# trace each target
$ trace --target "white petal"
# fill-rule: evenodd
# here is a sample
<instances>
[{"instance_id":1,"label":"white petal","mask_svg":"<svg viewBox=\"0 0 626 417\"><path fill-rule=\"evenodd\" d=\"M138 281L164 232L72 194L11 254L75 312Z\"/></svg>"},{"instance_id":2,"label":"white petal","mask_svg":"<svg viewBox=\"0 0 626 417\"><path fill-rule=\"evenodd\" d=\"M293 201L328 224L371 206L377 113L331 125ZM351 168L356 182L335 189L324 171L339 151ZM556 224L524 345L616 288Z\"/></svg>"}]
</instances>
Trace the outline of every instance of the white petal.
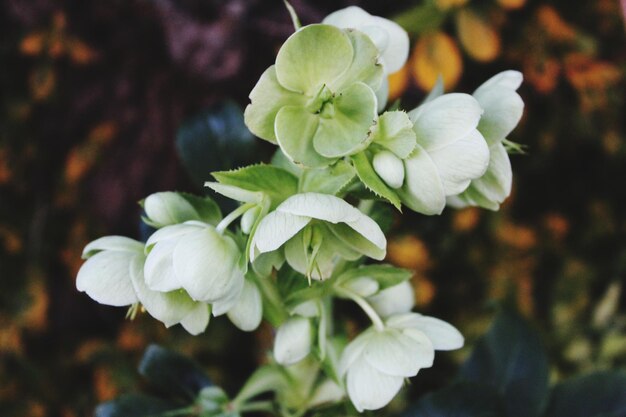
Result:
<instances>
[{"instance_id":1,"label":"white petal","mask_svg":"<svg viewBox=\"0 0 626 417\"><path fill-rule=\"evenodd\" d=\"M444 189L446 196L459 194L465 190L469 185L471 180L481 177L485 172L488 166L490 158L489 149L485 140L477 130L473 130L470 134L444 147L431 152L429 154L434 163L437 167Z\"/></svg>"},{"instance_id":2,"label":"white petal","mask_svg":"<svg viewBox=\"0 0 626 417\"><path fill-rule=\"evenodd\" d=\"M86 260L79 270L76 282L76 286L79 291L85 292L93 299L102 304L117 306L126 306L138 302L129 274L129 270L132 259L138 255L130 252L112 251L105 251L97 253Z\"/></svg>"},{"instance_id":3,"label":"white petal","mask_svg":"<svg viewBox=\"0 0 626 417\"><path fill-rule=\"evenodd\" d=\"M170 239L179 238L184 235L191 233L200 229L207 226L197 222L190 222L181 224L166 226L155 231L148 239L146 243L147 248L161 241Z\"/></svg>"},{"instance_id":4,"label":"white petal","mask_svg":"<svg viewBox=\"0 0 626 417\"><path fill-rule=\"evenodd\" d=\"M238 265L241 254L237 245L230 237L221 235L211 227L206 227L190 234L181 239L174 250L173 260L174 270L183 287L194 300L212 302L227 297L234 286L233 280L243 280L243 274Z\"/></svg>"},{"instance_id":5,"label":"white petal","mask_svg":"<svg viewBox=\"0 0 626 417\"><path fill-rule=\"evenodd\" d=\"M412 328L407 328L402 331L404 335L409 337L421 347L421 354L419 357L421 368L428 368L432 366L434 361L434 354L435 350L430 340L424 333L419 330Z\"/></svg>"},{"instance_id":6,"label":"white petal","mask_svg":"<svg viewBox=\"0 0 626 417\"><path fill-rule=\"evenodd\" d=\"M180 322L185 317L191 313L197 303L192 300L184 291L161 292L152 290L148 288L144 281L144 276L143 257L138 256L133 259L130 268L130 274L131 280L139 301L150 315L156 319L164 323L167 328Z\"/></svg>"},{"instance_id":7,"label":"white petal","mask_svg":"<svg viewBox=\"0 0 626 417\"><path fill-rule=\"evenodd\" d=\"M254 235L251 250L255 247L262 253L273 251L279 248L302 229L311 221L310 217L304 217L278 211L274 211L263 218L259 224ZM254 258L252 252L249 257Z\"/></svg>"},{"instance_id":8,"label":"white petal","mask_svg":"<svg viewBox=\"0 0 626 417\"><path fill-rule=\"evenodd\" d=\"M420 213L429 215L440 214L443 210L445 206L445 194L443 185L438 172L437 168L430 157L422 147L418 146L412 155L404 161L405 167L405 183L403 187L397 191L401 198L403 203L411 209Z\"/></svg>"},{"instance_id":9,"label":"white petal","mask_svg":"<svg viewBox=\"0 0 626 417\"><path fill-rule=\"evenodd\" d=\"M289 319L278 328L275 338L273 353L277 362L283 365L289 365L294 364L305 358L310 352L312 341L311 333L312 333L310 320L302 317L295 317Z\"/></svg>"},{"instance_id":10,"label":"white petal","mask_svg":"<svg viewBox=\"0 0 626 417\"><path fill-rule=\"evenodd\" d=\"M474 187L489 200L501 203L510 195L512 184L512 170L510 160L507 151L502 144L498 144L490 148L491 156L486 175L475 182Z\"/></svg>"},{"instance_id":11,"label":"white petal","mask_svg":"<svg viewBox=\"0 0 626 417\"><path fill-rule=\"evenodd\" d=\"M386 250L387 243L386 238L379 225L372 219L364 214L360 213L360 217L356 221L346 222L348 226L357 232L381 250Z\"/></svg>"},{"instance_id":12,"label":"white petal","mask_svg":"<svg viewBox=\"0 0 626 417\"><path fill-rule=\"evenodd\" d=\"M160 192L149 195L144 201L144 209L149 219L160 227L162 226L175 224L192 219L197 219L199 215L192 205L183 197L179 194L174 192Z\"/></svg>"},{"instance_id":13,"label":"white petal","mask_svg":"<svg viewBox=\"0 0 626 417\"><path fill-rule=\"evenodd\" d=\"M474 95L484 110L484 113L479 123L478 128L490 145L500 142L517 126L523 114L524 106L524 102L515 90L506 88L500 88L494 86L490 88L480 88Z\"/></svg>"},{"instance_id":14,"label":"white petal","mask_svg":"<svg viewBox=\"0 0 626 417\"><path fill-rule=\"evenodd\" d=\"M291 314L309 318L316 317L320 315L318 304L314 301L310 300L297 305L294 309L290 311Z\"/></svg>"},{"instance_id":15,"label":"white petal","mask_svg":"<svg viewBox=\"0 0 626 417\"><path fill-rule=\"evenodd\" d=\"M174 250L180 238L176 238L158 242L152 249L147 256L144 270L146 286L155 291L166 292L182 288L182 284L175 273L173 267L173 256Z\"/></svg>"},{"instance_id":16,"label":"white petal","mask_svg":"<svg viewBox=\"0 0 626 417\"><path fill-rule=\"evenodd\" d=\"M521 72L513 70L508 70L497 74L492 77L486 81L480 86L475 90L474 94L481 93L486 90L494 88L504 88L512 90L517 90L520 86L523 81L523 75Z\"/></svg>"},{"instance_id":17,"label":"white petal","mask_svg":"<svg viewBox=\"0 0 626 417\"><path fill-rule=\"evenodd\" d=\"M95 240L86 245L82 254L83 259L85 259L100 251L112 251L135 252L139 252L143 251L144 244L135 240L122 236L106 236Z\"/></svg>"},{"instance_id":18,"label":"white petal","mask_svg":"<svg viewBox=\"0 0 626 417\"><path fill-rule=\"evenodd\" d=\"M452 325L442 320L429 316L425 316L415 313L409 313L392 317L386 321L386 325L404 330L411 329L415 329L427 336L436 350L453 350L462 347L464 343L464 339L461 333Z\"/></svg>"},{"instance_id":19,"label":"white petal","mask_svg":"<svg viewBox=\"0 0 626 417\"><path fill-rule=\"evenodd\" d=\"M378 332L370 337L366 346L363 352L363 356L368 363L382 373L389 375L405 377L415 376L419 369L432 362L434 351L432 344L419 342L403 334L399 329L390 329Z\"/></svg>"},{"instance_id":20,"label":"white petal","mask_svg":"<svg viewBox=\"0 0 626 417\"><path fill-rule=\"evenodd\" d=\"M399 376L392 376L379 372L365 361L365 360L361 359L352 364L348 371L347 376L347 388L348 394L356 409L360 412L364 410L376 410L382 408L390 402L401 389L404 377Z\"/></svg>"},{"instance_id":21,"label":"white petal","mask_svg":"<svg viewBox=\"0 0 626 417\"><path fill-rule=\"evenodd\" d=\"M360 211L346 202L342 199L331 195L311 192L294 195L290 197L277 207L276 211L301 216L319 219L333 223L356 221L363 215Z\"/></svg>"},{"instance_id":22,"label":"white petal","mask_svg":"<svg viewBox=\"0 0 626 417\"><path fill-rule=\"evenodd\" d=\"M219 316L225 314L230 310L235 307L241 295L244 285L245 278L236 278L231 280L231 284L226 292L227 295L224 297L213 301L212 308L212 312L213 316Z\"/></svg>"},{"instance_id":23,"label":"white petal","mask_svg":"<svg viewBox=\"0 0 626 417\"><path fill-rule=\"evenodd\" d=\"M408 280L397 285L387 288L368 298L369 302L379 315L386 317L396 314L409 312L415 305L415 297L413 288Z\"/></svg>"},{"instance_id":24,"label":"white petal","mask_svg":"<svg viewBox=\"0 0 626 417\"><path fill-rule=\"evenodd\" d=\"M377 281L371 278L365 277L358 277L360 278L353 279L342 285L350 291L355 293L362 297L368 297L376 293L379 289L379 285Z\"/></svg>"},{"instance_id":25,"label":"white petal","mask_svg":"<svg viewBox=\"0 0 626 417\"><path fill-rule=\"evenodd\" d=\"M254 331L259 325L262 318L262 300L260 292L257 286L249 280L245 280L242 292L238 301L233 308L229 310L227 314L229 319L240 329L244 331Z\"/></svg>"},{"instance_id":26,"label":"white petal","mask_svg":"<svg viewBox=\"0 0 626 417\"><path fill-rule=\"evenodd\" d=\"M342 28L356 28L360 26L368 24L370 21L372 16L368 12L357 6L351 6L338 10L330 14L323 19L322 23L331 25Z\"/></svg>"},{"instance_id":27,"label":"white petal","mask_svg":"<svg viewBox=\"0 0 626 417\"><path fill-rule=\"evenodd\" d=\"M416 134L418 143L429 152L445 146L467 135L478 126L483 111L476 99L468 94L456 93L451 93L440 96L421 106L414 112L408 113L414 123L414 130Z\"/></svg>"},{"instance_id":28,"label":"white petal","mask_svg":"<svg viewBox=\"0 0 626 417\"><path fill-rule=\"evenodd\" d=\"M373 24L386 31L388 35L387 46L382 52L382 59L384 63L386 73L391 74L396 72L402 68L408 59L409 51L409 38L407 33L403 28L393 21L377 16L373 16L372 26Z\"/></svg>"},{"instance_id":29,"label":"white petal","mask_svg":"<svg viewBox=\"0 0 626 417\"><path fill-rule=\"evenodd\" d=\"M362 333L349 343L343 351L340 360L338 368L339 375L343 376L357 359L360 357L364 350L370 337L373 334L374 330L369 330Z\"/></svg>"},{"instance_id":30,"label":"white petal","mask_svg":"<svg viewBox=\"0 0 626 417\"><path fill-rule=\"evenodd\" d=\"M403 161L390 151L382 151L377 153L376 153L372 161L374 169L383 181L390 187L396 189L401 187L404 181L404 177L405 175Z\"/></svg>"},{"instance_id":31,"label":"white petal","mask_svg":"<svg viewBox=\"0 0 626 417\"><path fill-rule=\"evenodd\" d=\"M185 317L180 323L189 333L193 335L197 335L205 331L209 323L210 316L209 311L209 306L203 303L196 303L196 307L192 310L190 314Z\"/></svg>"}]
</instances>

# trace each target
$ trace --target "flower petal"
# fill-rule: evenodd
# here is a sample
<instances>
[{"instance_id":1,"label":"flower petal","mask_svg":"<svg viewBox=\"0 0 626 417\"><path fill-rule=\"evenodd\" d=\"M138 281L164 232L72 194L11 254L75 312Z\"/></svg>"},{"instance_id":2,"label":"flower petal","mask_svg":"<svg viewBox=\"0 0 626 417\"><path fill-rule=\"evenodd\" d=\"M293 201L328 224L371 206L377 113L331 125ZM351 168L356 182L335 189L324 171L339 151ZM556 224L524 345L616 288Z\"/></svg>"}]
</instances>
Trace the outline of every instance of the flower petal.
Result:
<instances>
[{"instance_id":1,"label":"flower petal","mask_svg":"<svg viewBox=\"0 0 626 417\"><path fill-rule=\"evenodd\" d=\"M290 36L280 49L276 59L276 74L279 83L286 88L295 92L300 92L310 96L324 84L330 83L342 74L349 66L353 58L353 48L348 36L339 29L330 25L314 24L303 27Z\"/></svg>"},{"instance_id":2,"label":"flower petal","mask_svg":"<svg viewBox=\"0 0 626 417\"><path fill-rule=\"evenodd\" d=\"M81 267L77 275L76 286L79 291L85 292L93 299L99 303L114 306L126 306L137 302L138 300L129 275L129 270L130 264L134 257L141 256L135 253L119 251L105 251L97 253L89 258L85 262Z\"/></svg>"},{"instance_id":3,"label":"flower petal","mask_svg":"<svg viewBox=\"0 0 626 417\"><path fill-rule=\"evenodd\" d=\"M346 222L355 221L364 216L359 210L340 198L331 195L311 192L294 195L285 200L282 204L277 207L276 211L293 215L323 220L332 223Z\"/></svg>"},{"instance_id":4,"label":"flower petal","mask_svg":"<svg viewBox=\"0 0 626 417\"><path fill-rule=\"evenodd\" d=\"M239 266L240 250L232 238L219 234L213 227L207 227L189 234L181 239L174 250L173 260L174 270L183 287L194 300L212 302L228 296L233 289L233 280L243 280L243 272Z\"/></svg>"},{"instance_id":5,"label":"flower petal","mask_svg":"<svg viewBox=\"0 0 626 417\"><path fill-rule=\"evenodd\" d=\"M477 100L468 94L456 93L451 93L440 96L410 112L409 116L413 122L418 144L429 152L445 146L467 135L478 126L483 111Z\"/></svg>"},{"instance_id":6,"label":"flower petal","mask_svg":"<svg viewBox=\"0 0 626 417\"><path fill-rule=\"evenodd\" d=\"M180 194L173 192L160 192L149 195L143 202L143 207L150 222L157 227L181 223L190 220L199 220L199 215L195 208Z\"/></svg>"},{"instance_id":7,"label":"flower petal","mask_svg":"<svg viewBox=\"0 0 626 417\"><path fill-rule=\"evenodd\" d=\"M348 371L347 376L347 390L350 398L356 409L360 412L364 410L376 410L381 408L388 404L399 391L402 386L404 377L398 376L391 376L378 371L362 358L354 362Z\"/></svg>"},{"instance_id":8,"label":"flower petal","mask_svg":"<svg viewBox=\"0 0 626 417\"><path fill-rule=\"evenodd\" d=\"M259 325L262 318L262 301L260 292L256 284L246 279L239 299L233 308L229 310L227 314L229 319L240 329L244 331L254 331Z\"/></svg>"},{"instance_id":9,"label":"flower petal","mask_svg":"<svg viewBox=\"0 0 626 417\"><path fill-rule=\"evenodd\" d=\"M407 61L410 47L408 34L401 26L391 20L376 16L372 16L373 19L371 25L376 26L387 32L388 37L387 46L382 52L382 59L384 63L386 73L391 74L400 70Z\"/></svg>"},{"instance_id":10,"label":"flower petal","mask_svg":"<svg viewBox=\"0 0 626 417\"><path fill-rule=\"evenodd\" d=\"M425 363L429 363L433 355L433 346L429 343L418 343L410 337L403 334L398 329L388 329L388 330L377 332L370 337L366 346L363 352L363 357L369 364L380 372L389 375L404 377L408 377L415 376L419 370Z\"/></svg>"},{"instance_id":11,"label":"flower petal","mask_svg":"<svg viewBox=\"0 0 626 417\"><path fill-rule=\"evenodd\" d=\"M312 341L312 329L309 319L301 317L294 317L289 319L278 328L275 338L273 351L276 361L283 365L289 365L294 364L305 358L310 352Z\"/></svg>"},{"instance_id":12,"label":"flower petal","mask_svg":"<svg viewBox=\"0 0 626 417\"><path fill-rule=\"evenodd\" d=\"M180 322L185 317L195 308L197 303L192 300L185 291L181 291L162 292L150 290L144 281L144 260L142 256L133 257L130 267L130 275L133 286L139 301L150 315L156 319L164 323L167 328Z\"/></svg>"},{"instance_id":13,"label":"flower petal","mask_svg":"<svg viewBox=\"0 0 626 417\"><path fill-rule=\"evenodd\" d=\"M452 143L445 147L433 151L429 154L433 162L437 167L444 189L446 196L459 194L465 190L469 185L471 180L481 177L485 172L489 164L490 158L489 149L485 140L477 130L473 130L470 134Z\"/></svg>"},{"instance_id":14,"label":"flower petal","mask_svg":"<svg viewBox=\"0 0 626 417\"><path fill-rule=\"evenodd\" d=\"M520 86L523 81L523 75L521 72L513 70L508 70L499 73L495 75L486 81L480 86L475 90L474 94L481 93L487 90L494 88L503 88L511 90L517 90Z\"/></svg>"},{"instance_id":15,"label":"flower petal","mask_svg":"<svg viewBox=\"0 0 626 417\"><path fill-rule=\"evenodd\" d=\"M367 25L370 21L372 17L368 12L357 6L350 6L333 12L324 18L322 22L325 24L336 26L340 28L356 28L363 25Z\"/></svg>"},{"instance_id":16,"label":"flower petal","mask_svg":"<svg viewBox=\"0 0 626 417\"><path fill-rule=\"evenodd\" d=\"M524 102L517 92L513 89L501 87L495 84L488 88L482 87L477 90L474 95L484 110L484 112L477 129L482 133L486 140L491 145L501 142L517 125L522 117L524 108Z\"/></svg>"},{"instance_id":17,"label":"flower petal","mask_svg":"<svg viewBox=\"0 0 626 417\"><path fill-rule=\"evenodd\" d=\"M209 311L209 306L203 303L197 303L195 308L180 322L183 327L192 335L197 335L205 331L209 323L210 316Z\"/></svg>"},{"instance_id":18,"label":"flower petal","mask_svg":"<svg viewBox=\"0 0 626 417\"><path fill-rule=\"evenodd\" d=\"M379 52L375 44L368 35L357 30L348 30L344 32L351 41L354 53L353 59L348 69L337 79L329 86L333 91L339 91L343 90L354 82L363 82L373 90L377 91L385 86L383 84L386 79L383 67L379 62ZM384 96L384 102L386 103L388 97Z\"/></svg>"},{"instance_id":19,"label":"flower petal","mask_svg":"<svg viewBox=\"0 0 626 417\"><path fill-rule=\"evenodd\" d=\"M368 342L374 331L372 330L367 330L360 334L348 344L342 352L338 367L338 372L340 376L343 376L353 364L362 354Z\"/></svg>"},{"instance_id":20,"label":"flower petal","mask_svg":"<svg viewBox=\"0 0 626 417\"><path fill-rule=\"evenodd\" d=\"M407 281L406 281L385 289L374 295L369 297L368 300L377 313L384 317L388 317L392 315L409 312L415 305L415 295L412 285Z\"/></svg>"},{"instance_id":21,"label":"flower petal","mask_svg":"<svg viewBox=\"0 0 626 417\"><path fill-rule=\"evenodd\" d=\"M313 145L316 152L327 158L337 158L355 153L367 147L370 129L377 117L377 100L374 91L361 81L352 84L338 95L330 105L334 106L334 115L327 118L319 116L319 126L313 138Z\"/></svg>"},{"instance_id":22,"label":"flower petal","mask_svg":"<svg viewBox=\"0 0 626 417\"><path fill-rule=\"evenodd\" d=\"M429 215L440 214L443 210L445 206L445 191L436 166L428 154L419 144L412 155L404 161L405 169L405 177L404 186L396 191L401 198L403 203L411 209L420 213Z\"/></svg>"},{"instance_id":23,"label":"flower petal","mask_svg":"<svg viewBox=\"0 0 626 417\"><path fill-rule=\"evenodd\" d=\"M87 244L83 250L82 258L86 259L98 252L103 251L143 252L144 244L135 240L122 236L106 236L97 239Z\"/></svg>"},{"instance_id":24,"label":"flower petal","mask_svg":"<svg viewBox=\"0 0 626 417\"><path fill-rule=\"evenodd\" d=\"M265 140L276 143L275 124L276 115L282 107L290 105L303 105L306 100L304 96L289 90L279 84L276 74L276 69L273 64L264 72L251 92L249 97L251 102L246 108L244 114L245 123L252 133Z\"/></svg>"},{"instance_id":25,"label":"flower petal","mask_svg":"<svg viewBox=\"0 0 626 417\"><path fill-rule=\"evenodd\" d=\"M151 235L148 239L146 243L146 248L150 249L149 248L153 245L161 241L172 239L178 239L182 236L198 230L206 226L206 225L200 222L188 222L188 223L166 226L159 229Z\"/></svg>"},{"instance_id":26,"label":"flower petal","mask_svg":"<svg viewBox=\"0 0 626 417\"><path fill-rule=\"evenodd\" d=\"M147 286L154 291L166 292L176 290L182 288L182 284L178 278L173 268L173 256L174 250L182 235L177 238L166 240L159 242L155 245L147 256L143 273L145 274L145 281Z\"/></svg>"},{"instance_id":27,"label":"flower petal","mask_svg":"<svg viewBox=\"0 0 626 417\"><path fill-rule=\"evenodd\" d=\"M253 242L251 246L251 251L256 247L262 253L273 251L279 248L308 224L312 218L309 217L296 215L276 210L270 213L261 220L253 237ZM251 259L255 259L252 253L250 255Z\"/></svg>"},{"instance_id":28,"label":"flower petal","mask_svg":"<svg viewBox=\"0 0 626 417\"><path fill-rule=\"evenodd\" d=\"M442 320L433 317L421 315L417 313L408 313L391 317L386 322L387 325L395 328L406 330L407 329L416 329L426 335L436 350L454 350L462 347L464 343L464 339L461 333L452 325Z\"/></svg>"}]
</instances>

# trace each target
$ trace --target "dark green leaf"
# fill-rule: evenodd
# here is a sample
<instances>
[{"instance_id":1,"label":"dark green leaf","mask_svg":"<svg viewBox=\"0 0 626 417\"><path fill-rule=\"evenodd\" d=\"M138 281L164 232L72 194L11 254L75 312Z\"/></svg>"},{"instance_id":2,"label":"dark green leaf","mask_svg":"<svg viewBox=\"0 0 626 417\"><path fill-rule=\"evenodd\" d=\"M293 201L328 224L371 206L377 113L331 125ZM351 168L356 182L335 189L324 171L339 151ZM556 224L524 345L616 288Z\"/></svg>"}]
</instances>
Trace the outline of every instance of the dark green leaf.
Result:
<instances>
[{"instance_id":1,"label":"dark green leaf","mask_svg":"<svg viewBox=\"0 0 626 417\"><path fill-rule=\"evenodd\" d=\"M558 384L553 388L545 417L621 417L626 416L626 372L607 371L592 374L568 380Z\"/></svg>"},{"instance_id":2,"label":"dark green leaf","mask_svg":"<svg viewBox=\"0 0 626 417\"><path fill-rule=\"evenodd\" d=\"M151 417L167 411L171 411L180 407L175 404L153 397L142 395L125 395L117 399L103 403L97 406L94 413L95 417Z\"/></svg>"},{"instance_id":3,"label":"dark green leaf","mask_svg":"<svg viewBox=\"0 0 626 417\"><path fill-rule=\"evenodd\" d=\"M404 417L499 417L503 416L500 403L500 398L497 392L491 387L483 384L462 382L452 385L437 392L426 395L413 407L401 415Z\"/></svg>"},{"instance_id":4,"label":"dark green leaf","mask_svg":"<svg viewBox=\"0 0 626 417\"><path fill-rule=\"evenodd\" d=\"M476 345L470 357L462 368L460 375L463 379L485 384L491 384L503 397L503 401L508 417L534 417L539 416L545 404L548 387L548 365L545 352L538 335L518 313L504 308L498 315L489 331Z\"/></svg>"},{"instance_id":5,"label":"dark green leaf","mask_svg":"<svg viewBox=\"0 0 626 417\"><path fill-rule=\"evenodd\" d=\"M180 157L184 165L194 182L200 186L208 179L211 171L230 169L234 167L244 165L258 159L258 148L257 141L244 124L243 114L238 105L230 101L226 101L207 110L182 125L177 132L176 145Z\"/></svg>"},{"instance_id":6,"label":"dark green leaf","mask_svg":"<svg viewBox=\"0 0 626 417\"><path fill-rule=\"evenodd\" d=\"M153 344L147 348L138 367L139 373L147 379L158 390L176 397L181 397L189 400L193 400L201 389L212 384L200 366L190 359L177 353Z\"/></svg>"}]
</instances>

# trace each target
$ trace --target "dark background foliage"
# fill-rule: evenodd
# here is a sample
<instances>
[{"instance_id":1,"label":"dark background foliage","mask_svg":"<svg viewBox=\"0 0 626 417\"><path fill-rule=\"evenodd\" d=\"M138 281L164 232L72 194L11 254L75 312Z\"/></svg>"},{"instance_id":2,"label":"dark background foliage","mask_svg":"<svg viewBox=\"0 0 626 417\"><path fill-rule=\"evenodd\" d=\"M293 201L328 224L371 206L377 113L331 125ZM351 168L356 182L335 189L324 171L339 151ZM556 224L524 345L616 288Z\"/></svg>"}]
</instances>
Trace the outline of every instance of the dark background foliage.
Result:
<instances>
[{"instance_id":1,"label":"dark background foliage","mask_svg":"<svg viewBox=\"0 0 626 417\"><path fill-rule=\"evenodd\" d=\"M157 190L203 191L198 185L202 172L189 176L178 155L175 138L208 137L219 143L207 153L206 180L210 171L270 156L272 147L259 143L235 146L227 109L246 104L249 91L293 28L281 1L255 0L163 0L103 1L2 0L0 11L0 415L89 416L95 404L139 388L135 368L146 346L153 341L192 356L231 394L264 356L271 341L271 328L244 335L219 318L212 321L206 334L193 338L177 328L167 330L144 314L132 322L123 320L125 311L96 304L74 288L82 246L97 236L116 233L140 238L138 200ZM618 0L588 2L521 0L447 0L390 2L292 1L304 24L318 21L337 8L356 3L375 14L398 18L412 32L414 48L406 70L392 80L392 91L409 107L419 102L433 72L447 73L456 90L469 92L497 71L512 68L523 71L526 81L520 92L528 106L523 121L510 139L527 146L528 155L513 156L515 192L500 212L446 210L443 216L395 215L388 260L414 270L418 310L454 322L466 334L470 345L487 330L496 304L513 304L538 328L549 354L552 380L600 369L623 368L626 363L626 297L622 288L626 271L626 164L624 86L626 54L622 14ZM468 350L439 356L435 368L421 372L407 391L410 399L449 383ZM459 23L461 13L483 16L469 27ZM346 328L359 326L348 311Z\"/></svg>"}]
</instances>

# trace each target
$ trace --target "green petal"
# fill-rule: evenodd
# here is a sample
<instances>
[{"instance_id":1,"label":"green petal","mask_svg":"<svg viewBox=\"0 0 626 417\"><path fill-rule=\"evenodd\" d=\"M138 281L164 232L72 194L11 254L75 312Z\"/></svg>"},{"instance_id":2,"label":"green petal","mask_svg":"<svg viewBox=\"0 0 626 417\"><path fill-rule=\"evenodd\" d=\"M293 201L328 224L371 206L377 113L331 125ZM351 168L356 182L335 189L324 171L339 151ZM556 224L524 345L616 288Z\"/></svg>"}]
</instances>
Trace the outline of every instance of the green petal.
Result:
<instances>
[{"instance_id":1,"label":"green petal","mask_svg":"<svg viewBox=\"0 0 626 417\"><path fill-rule=\"evenodd\" d=\"M353 59L354 51L349 37L342 31L334 26L316 24L307 26L296 32L284 43L279 52L276 61L276 73L278 81L281 85L290 90L311 96L324 84L329 84L340 76L350 65Z\"/></svg>"},{"instance_id":2,"label":"green petal","mask_svg":"<svg viewBox=\"0 0 626 417\"><path fill-rule=\"evenodd\" d=\"M416 147L416 135L413 129L413 124L406 113L402 111L388 111L380 116L377 123L372 129L372 141L376 143L392 152L401 159L407 158Z\"/></svg>"},{"instance_id":3,"label":"green petal","mask_svg":"<svg viewBox=\"0 0 626 417\"><path fill-rule=\"evenodd\" d=\"M319 116L310 113L304 107L294 106L286 106L281 109L277 115L275 124L277 139L280 146L284 154L295 163L304 165L310 167L322 167L328 165L334 161L319 155L313 146L313 140L319 127Z\"/></svg>"},{"instance_id":4,"label":"green petal","mask_svg":"<svg viewBox=\"0 0 626 417\"><path fill-rule=\"evenodd\" d=\"M281 86L276 77L276 71L275 66L270 66L262 75L250 94L251 103L246 108L244 114L245 123L249 130L257 136L276 144L276 136L274 128L275 119L278 112L282 107L289 105L303 105L306 99L303 95L288 90Z\"/></svg>"},{"instance_id":5,"label":"green petal","mask_svg":"<svg viewBox=\"0 0 626 417\"><path fill-rule=\"evenodd\" d=\"M372 126L377 117L377 103L376 96L373 90L365 84L358 82L344 90L333 100L334 115L328 118L320 117L319 127L313 139L314 148L320 155L330 158L335 158L353 154L367 147L369 133Z\"/></svg>"},{"instance_id":6,"label":"green petal","mask_svg":"<svg viewBox=\"0 0 626 417\"><path fill-rule=\"evenodd\" d=\"M381 86L384 76L384 70L379 61L379 52L376 46L369 37L363 32L348 28L345 32L349 37L354 53L352 62L346 71L329 86L334 91L340 91L345 88L356 82L362 82L368 85L373 91L377 91Z\"/></svg>"}]
</instances>

